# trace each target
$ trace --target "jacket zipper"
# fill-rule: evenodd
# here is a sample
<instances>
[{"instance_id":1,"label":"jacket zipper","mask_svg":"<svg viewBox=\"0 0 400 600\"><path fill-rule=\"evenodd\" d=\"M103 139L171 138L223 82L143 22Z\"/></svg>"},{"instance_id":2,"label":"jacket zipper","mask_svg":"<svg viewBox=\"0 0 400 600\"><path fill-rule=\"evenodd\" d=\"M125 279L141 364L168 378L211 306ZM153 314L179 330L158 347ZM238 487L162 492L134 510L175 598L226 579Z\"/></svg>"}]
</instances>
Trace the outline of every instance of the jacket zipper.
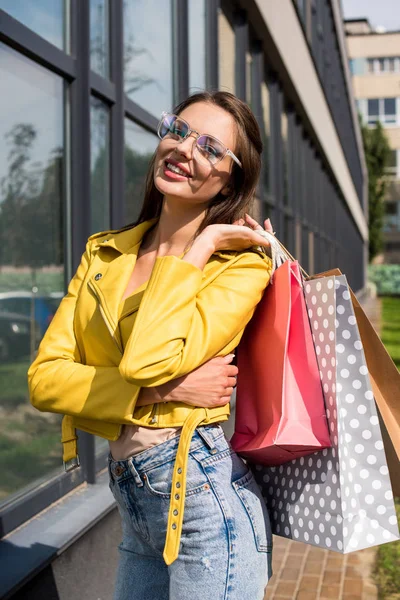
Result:
<instances>
[{"instance_id":1,"label":"jacket zipper","mask_svg":"<svg viewBox=\"0 0 400 600\"><path fill-rule=\"evenodd\" d=\"M88 281L88 284L90 288L94 294L98 302L100 313L107 328L109 332L111 337L121 354L123 354L123 351L115 337L113 329L107 317L101 304L101 302L98 294L96 290L90 281Z\"/></svg>"},{"instance_id":2,"label":"jacket zipper","mask_svg":"<svg viewBox=\"0 0 400 600\"><path fill-rule=\"evenodd\" d=\"M155 403L153 406L152 416L150 422L151 424L155 424L158 423L158 403Z\"/></svg>"}]
</instances>

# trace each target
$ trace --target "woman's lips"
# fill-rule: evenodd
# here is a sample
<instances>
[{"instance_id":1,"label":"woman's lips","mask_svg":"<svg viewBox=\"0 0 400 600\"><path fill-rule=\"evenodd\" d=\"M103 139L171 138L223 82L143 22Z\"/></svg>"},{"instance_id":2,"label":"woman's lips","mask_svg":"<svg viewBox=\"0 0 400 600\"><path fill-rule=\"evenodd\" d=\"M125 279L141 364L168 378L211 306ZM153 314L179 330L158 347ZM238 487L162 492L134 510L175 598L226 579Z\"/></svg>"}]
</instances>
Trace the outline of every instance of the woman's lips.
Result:
<instances>
[{"instance_id":1,"label":"woman's lips","mask_svg":"<svg viewBox=\"0 0 400 600\"><path fill-rule=\"evenodd\" d=\"M175 172L175 171L170 170L167 165L169 161L164 161L163 166L163 172L165 176L169 178L178 181L182 181L187 180L191 177L189 175L185 176Z\"/></svg>"}]
</instances>

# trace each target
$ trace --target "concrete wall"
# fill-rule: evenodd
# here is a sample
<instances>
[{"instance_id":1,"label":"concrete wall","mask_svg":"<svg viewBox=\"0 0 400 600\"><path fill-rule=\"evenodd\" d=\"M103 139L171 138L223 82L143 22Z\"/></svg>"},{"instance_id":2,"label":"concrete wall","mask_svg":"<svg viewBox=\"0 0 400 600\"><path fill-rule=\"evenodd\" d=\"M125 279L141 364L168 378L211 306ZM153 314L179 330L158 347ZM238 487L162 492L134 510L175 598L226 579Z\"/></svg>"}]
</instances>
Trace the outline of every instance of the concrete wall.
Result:
<instances>
[{"instance_id":1,"label":"concrete wall","mask_svg":"<svg viewBox=\"0 0 400 600\"><path fill-rule=\"evenodd\" d=\"M16 593L12 596L13 600L112 600L117 564L118 554L117 547L121 540L121 533L120 518L116 508L75 542L47 567Z\"/></svg>"}]
</instances>

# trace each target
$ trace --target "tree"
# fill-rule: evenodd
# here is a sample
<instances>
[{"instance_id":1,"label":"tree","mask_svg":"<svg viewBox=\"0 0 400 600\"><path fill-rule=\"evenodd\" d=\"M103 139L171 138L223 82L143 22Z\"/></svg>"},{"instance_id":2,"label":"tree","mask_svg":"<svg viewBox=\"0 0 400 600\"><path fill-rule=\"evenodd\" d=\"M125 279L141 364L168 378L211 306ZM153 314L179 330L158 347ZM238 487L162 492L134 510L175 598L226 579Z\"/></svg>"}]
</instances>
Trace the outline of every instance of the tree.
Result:
<instances>
[{"instance_id":1,"label":"tree","mask_svg":"<svg viewBox=\"0 0 400 600\"><path fill-rule=\"evenodd\" d=\"M369 259L370 261L383 250L383 236L382 234L384 211L384 200L387 189L387 181L384 176L386 167L388 163L390 154L390 146L381 123L378 121L376 127L370 128L361 122L361 126L369 181L368 182L369 222Z\"/></svg>"}]
</instances>

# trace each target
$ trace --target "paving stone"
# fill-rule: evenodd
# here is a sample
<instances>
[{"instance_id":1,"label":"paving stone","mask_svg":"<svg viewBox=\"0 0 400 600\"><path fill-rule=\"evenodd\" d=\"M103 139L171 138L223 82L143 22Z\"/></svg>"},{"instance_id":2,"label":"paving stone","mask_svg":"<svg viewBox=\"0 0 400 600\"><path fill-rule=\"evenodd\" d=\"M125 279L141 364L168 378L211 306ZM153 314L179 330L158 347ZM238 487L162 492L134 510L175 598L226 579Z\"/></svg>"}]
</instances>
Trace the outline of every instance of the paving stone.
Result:
<instances>
[{"instance_id":1,"label":"paving stone","mask_svg":"<svg viewBox=\"0 0 400 600\"><path fill-rule=\"evenodd\" d=\"M358 596L359 599L362 593L363 585L361 578L359 579L345 579L344 583L343 594L344 598L348 599L349 596Z\"/></svg>"},{"instance_id":2,"label":"paving stone","mask_svg":"<svg viewBox=\"0 0 400 600\"><path fill-rule=\"evenodd\" d=\"M338 600L340 599L340 586L334 585L324 586L324 584L321 588L320 595L320 600L329 600L333 599Z\"/></svg>"},{"instance_id":3,"label":"paving stone","mask_svg":"<svg viewBox=\"0 0 400 600\"><path fill-rule=\"evenodd\" d=\"M292 599L297 586L297 582L281 581L277 584L276 591L276 596L282 596L287 597Z\"/></svg>"},{"instance_id":4,"label":"paving stone","mask_svg":"<svg viewBox=\"0 0 400 600\"><path fill-rule=\"evenodd\" d=\"M285 567L282 572L281 577L282 580L287 581L295 581L299 578L300 572L300 568L295 568Z\"/></svg>"},{"instance_id":5,"label":"paving stone","mask_svg":"<svg viewBox=\"0 0 400 600\"><path fill-rule=\"evenodd\" d=\"M330 571L325 571L323 577L323 585L339 584L341 583L342 575L342 571L340 570L332 570Z\"/></svg>"}]
</instances>

